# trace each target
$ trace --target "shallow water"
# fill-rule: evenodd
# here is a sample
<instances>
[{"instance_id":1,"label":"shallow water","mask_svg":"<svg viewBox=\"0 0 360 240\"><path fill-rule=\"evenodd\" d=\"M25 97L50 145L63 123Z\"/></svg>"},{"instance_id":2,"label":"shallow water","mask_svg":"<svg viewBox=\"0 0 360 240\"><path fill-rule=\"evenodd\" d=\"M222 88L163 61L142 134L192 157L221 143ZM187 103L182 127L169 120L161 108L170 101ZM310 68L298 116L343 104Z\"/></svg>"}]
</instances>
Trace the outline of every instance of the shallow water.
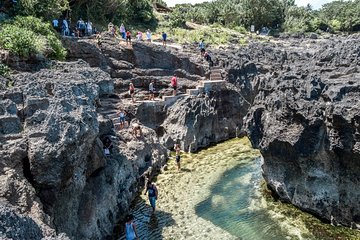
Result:
<instances>
[{"instance_id":1,"label":"shallow water","mask_svg":"<svg viewBox=\"0 0 360 240\"><path fill-rule=\"evenodd\" d=\"M135 217L140 239L192 239L196 240L221 239L268 240L273 239L279 240L286 239L318 239L311 234L304 223L295 216L289 217L289 211L293 214L294 210L281 211L282 204L266 200L261 191L261 160L259 152L251 148L248 140L244 138L231 140L195 154L188 154L182 153L182 169L179 173L176 169L175 159L171 158L168 163L168 170L160 174L155 181L159 191L159 196L156 213L153 215L146 196L142 195L138 198L131 212Z\"/></svg>"}]
</instances>

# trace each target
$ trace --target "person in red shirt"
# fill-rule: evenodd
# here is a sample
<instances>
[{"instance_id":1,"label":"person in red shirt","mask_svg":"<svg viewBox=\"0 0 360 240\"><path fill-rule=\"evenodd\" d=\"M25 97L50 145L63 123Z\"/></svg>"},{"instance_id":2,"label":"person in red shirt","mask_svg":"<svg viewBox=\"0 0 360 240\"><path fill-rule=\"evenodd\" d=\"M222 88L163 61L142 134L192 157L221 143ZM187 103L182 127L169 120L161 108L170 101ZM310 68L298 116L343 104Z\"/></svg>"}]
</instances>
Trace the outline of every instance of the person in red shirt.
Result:
<instances>
[{"instance_id":1,"label":"person in red shirt","mask_svg":"<svg viewBox=\"0 0 360 240\"><path fill-rule=\"evenodd\" d=\"M175 73L171 80L171 85L173 89L173 95L175 96L176 95L177 85L177 78Z\"/></svg>"},{"instance_id":2,"label":"person in red shirt","mask_svg":"<svg viewBox=\"0 0 360 240\"><path fill-rule=\"evenodd\" d=\"M131 33L132 32L128 31L126 33L126 42L128 46L129 42L131 46Z\"/></svg>"}]
</instances>

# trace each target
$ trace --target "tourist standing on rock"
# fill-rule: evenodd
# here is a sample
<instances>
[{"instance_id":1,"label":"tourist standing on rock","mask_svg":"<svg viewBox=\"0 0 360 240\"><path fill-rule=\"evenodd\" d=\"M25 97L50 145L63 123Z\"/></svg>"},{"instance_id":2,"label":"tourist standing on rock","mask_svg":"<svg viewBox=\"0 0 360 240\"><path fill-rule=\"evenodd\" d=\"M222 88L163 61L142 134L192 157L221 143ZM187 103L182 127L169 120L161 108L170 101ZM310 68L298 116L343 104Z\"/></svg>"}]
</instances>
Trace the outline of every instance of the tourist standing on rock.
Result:
<instances>
[{"instance_id":1,"label":"tourist standing on rock","mask_svg":"<svg viewBox=\"0 0 360 240\"><path fill-rule=\"evenodd\" d=\"M62 24L62 30L63 36L68 36L70 35L69 26L67 19L63 19Z\"/></svg>"},{"instance_id":2,"label":"tourist standing on rock","mask_svg":"<svg viewBox=\"0 0 360 240\"><path fill-rule=\"evenodd\" d=\"M54 19L52 22L53 27L58 33L59 31L59 23L58 19Z\"/></svg>"},{"instance_id":3,"label":"tourist standing on rock","mask_svg":"<svg viewBox=\"0 0 360 240\"><path fill-rule=\"evenodd\" d=\"M81 37L85 35L86 28L85 23L82 19L83 18L80 18L77 23L77 29L78 29L80 33L79 36L81 36Z\"/></svg>"},{"instance_id":4,"label":"tourist standing on rock","mask_svg":"<svg viewBox=\"0 0 360 240\"><path fill-rule=\"evenodd\" d=\"M86 32L88 36L91 36L93 32L92 22L91 21L87 21L86 24Z\"/></svg>"},{"instance_id":5,"label":"tourist standing on rock","mask_svg":"<svg viewBox=\"0 0 360 240\"><path fill-rule=\"evenodd\" d=\"M152 80L149 85L150 99L150 100L155 101L155 93L154 80Z\"/></svg>"},{"instance_id":6,"label":"tourist standing on rock","mask_svg":"<svg viewBox=\"0 0 360 240\"><path fill-rule=\"evenodd\" d=\"M126 40L125 39L126 35L126 30L124 24L122 23L119 29L122 39Z\"/></svg>"},{"instance_id":7,"label":"tourist standing on rock","mask_svg":"<svg viewBox=\"0 0 360 240\"><path fill-rule=\"evenodd\" d=\"M166 47L167 41L167 36L166 32L162 32L162 34L163 46Z\"/></svg>"},{"instance_id":8,"label":"tourist standing on rock","mask_svg":"<svg viewBox=\"0 0 360 240\"><path fill-rule=\"evenodd\" d=\"M176 74L174 74L171 80L171 85L173 89L173 95L176 96L177 86L177 78Z\"/></svg>"},{"instance_id":9,"label":"tourist standing on rock","mask_svg":"<svg viewBox=\"0 0 360 240\"><path fill-rule=\"evenodd\" d=\"M138 31L137 36L137 41L142 41L143 39L143 33L140 31Z\"/></svg>"},{"instance_id":10,"label":"tourist standing on rock","mask_svg":"<svg viewBox=\"0 0 360 240\"><path fill-rule=\"evenodd\" d=\"M131 42L131 32L128 30L126 33L126 43L128 46L129 42L131 46L132 43Z\"/></svg>"},{"instance_id":11,"label":"tourist standing on rock","mask_svg":"<svg viewBox=\"0 0 360 240\"><path fill-rule=\"evenodd\" d=\"M214 64L210 55L208 52L204 52L204 56L205 60L209 63L209 67L212 67Z\"/></svg>"},{"instance_id":12,"label":"tourist standing on rock","mask_svg":"<svg viewBox=\"0 0 360 240\"><path fill-rule=\"evenodd\" d=\"M148 179L146 190L144 194L146 195L147 191L148 193L149 201L154 213L156 209L156 201L158 197L158 191L156 185L149 180Z\"/></svg>"},{"instance_id":13,"label":"tourist standing on rock","mask_svg":"<svg viewBox=\"0 0 360 240\"><path fill-rule=\"evenodd\" d=\"M174 147L174 148L176 152L176 158L175 158L177 166L178 171L182 170L181 169L180 164L180 158L181 160L180 153L180 149L181 151L180 144L178 143L176 143Z\"/></svg>"},{"instance_id":14,"label":"tourist standing on rock","mask_svg":"<svg viewBox=\"0 0 360 240\"><path fill-rule=\"evenodd\" d=\"M126 217L125 230L126 236L126 240L132 240L139 239L136 227L136 224L134 222L134 218L132 214L131 214Z\"/></svg>"},{"instance_id":15,"label":"tourist standing on rock","mask_svg":"<svg viewBox=\"0 0 360 240\"><path fill-rule=\"evenodd\" d=\"M135 89L133 83L130 83L129 86L129 93L132 99L132 102L135 103L134 97L135 91Z\"/></svg>"},{"instance_id":16,"label":"tourist standing on rock","mask_svg":"<svg viewBox=\"0 0 360 240\"><path fill-rule=\"evenodd\" d=\"M146 32L146 37L148 42L151 42L151 31L148 29Z\"/></svg>"},{"instance_id":17,"label":"tourist standing on rock","mask_svg":"<svg viewBox=\"0 0 360 240\"><path fill-rule=\"evenodd\" d=\"M125 113L123 109L119 109L121 110L118 112L120 123L120 129L123 129L125 126L125 119L126 121L125 117Z\"/></svg>"},{"instance_id":18,"label":"tourist standing on rock","mask_svg":"<svg viewBox=\"0 0 360 240\"><path fill-rule=\"evenodd\" d=\"M199 44L199 48L200 50L201 56L203 56L205 52L205 44L203 40L201 40Z\"/></svg>"}]
</instances>

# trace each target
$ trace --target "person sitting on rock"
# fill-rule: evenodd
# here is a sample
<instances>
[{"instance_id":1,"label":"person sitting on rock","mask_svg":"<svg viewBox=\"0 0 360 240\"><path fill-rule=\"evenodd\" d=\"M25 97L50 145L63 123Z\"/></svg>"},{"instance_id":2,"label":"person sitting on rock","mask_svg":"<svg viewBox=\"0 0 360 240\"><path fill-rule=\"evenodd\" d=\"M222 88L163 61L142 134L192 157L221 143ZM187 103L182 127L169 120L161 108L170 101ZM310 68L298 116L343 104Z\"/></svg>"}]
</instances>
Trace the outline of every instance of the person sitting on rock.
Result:
<instances>
[{"instance_id":1,"label":"person sitting on rock","mask_svg":"<svg viewBox=\"0 0 360 240\"><path fill-rule=\"evenodd\" d=\"M142 137L142 131L141 127L138 123L134 123L132 126L132 134L133 136L138 138Z\"/></svg>"},{"instance_id":2,"label":"person sitting on rock","mask_svg":"<svg viewBox=\"0 0 360 240\"><path fill-rule=\"evenodd\" d=\"M153 79L149 85L150 99L150 100L155 101L155 92L154 81Z\"/></svg>"},{"instance_id":3,"label":"person sitting on rock","mask_svg":"<svg viewBox=\"0 0 360 240\"><path fill-rule=\"evenodd\" d=\"M204 53L204 57L207 62L209 63L209 67L212 67L214 64L211 57L209 53L205 51Z\"/></svg>"},{"instance_id":4,"label":"person sitting on rock","mask_svg":"<svg viewBox=\"0 0 360 240\"><path fill-rule=\"evenodd\" d=\"M143 34L140 30L137 34L137 41L143 41Z\"/></svg>"},{"instance_id":5,"label":"person sitting on rock","mask_svg":"<svg viewBox=\"0 0 360 240\"><path fill-rule=\"evenodd\" d=\"M104 154L107 156L109 156L111 151L113 147L112 143L109 137L107 137L103 140L103 144Z\"/></svg>"}]
</instances>

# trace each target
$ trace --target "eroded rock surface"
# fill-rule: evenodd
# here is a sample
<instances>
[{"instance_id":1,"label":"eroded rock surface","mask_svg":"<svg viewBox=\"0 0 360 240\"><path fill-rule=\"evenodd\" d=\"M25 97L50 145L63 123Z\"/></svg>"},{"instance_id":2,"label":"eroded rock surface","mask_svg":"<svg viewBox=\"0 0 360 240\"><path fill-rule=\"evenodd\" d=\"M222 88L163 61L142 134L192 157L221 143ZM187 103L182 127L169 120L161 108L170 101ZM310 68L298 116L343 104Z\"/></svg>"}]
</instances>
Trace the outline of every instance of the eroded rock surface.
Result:
<instances>
[{"instance_id":1,"label":"eroded rock surface","mask_svg":"<svg viewBox=\"0 0 360 240\"><path fill-rule=\"evenodd\" d=\"M350 37L335 41L326 41L319 45L302 45L283 51L279 51L276 45L268 49L272 56L272 62L270 72L261 77L255 100L247 118L247 132L254 146L260 149L264 158L263 173L268 185L278 194L280 198L333 223L338 223L359 229L360 217L360 179L358 175L360 168L360 135L359 120L360 108L358 100L360 96L360 50L359 37L351 36Z\"/></svg>"}]
</instances>

